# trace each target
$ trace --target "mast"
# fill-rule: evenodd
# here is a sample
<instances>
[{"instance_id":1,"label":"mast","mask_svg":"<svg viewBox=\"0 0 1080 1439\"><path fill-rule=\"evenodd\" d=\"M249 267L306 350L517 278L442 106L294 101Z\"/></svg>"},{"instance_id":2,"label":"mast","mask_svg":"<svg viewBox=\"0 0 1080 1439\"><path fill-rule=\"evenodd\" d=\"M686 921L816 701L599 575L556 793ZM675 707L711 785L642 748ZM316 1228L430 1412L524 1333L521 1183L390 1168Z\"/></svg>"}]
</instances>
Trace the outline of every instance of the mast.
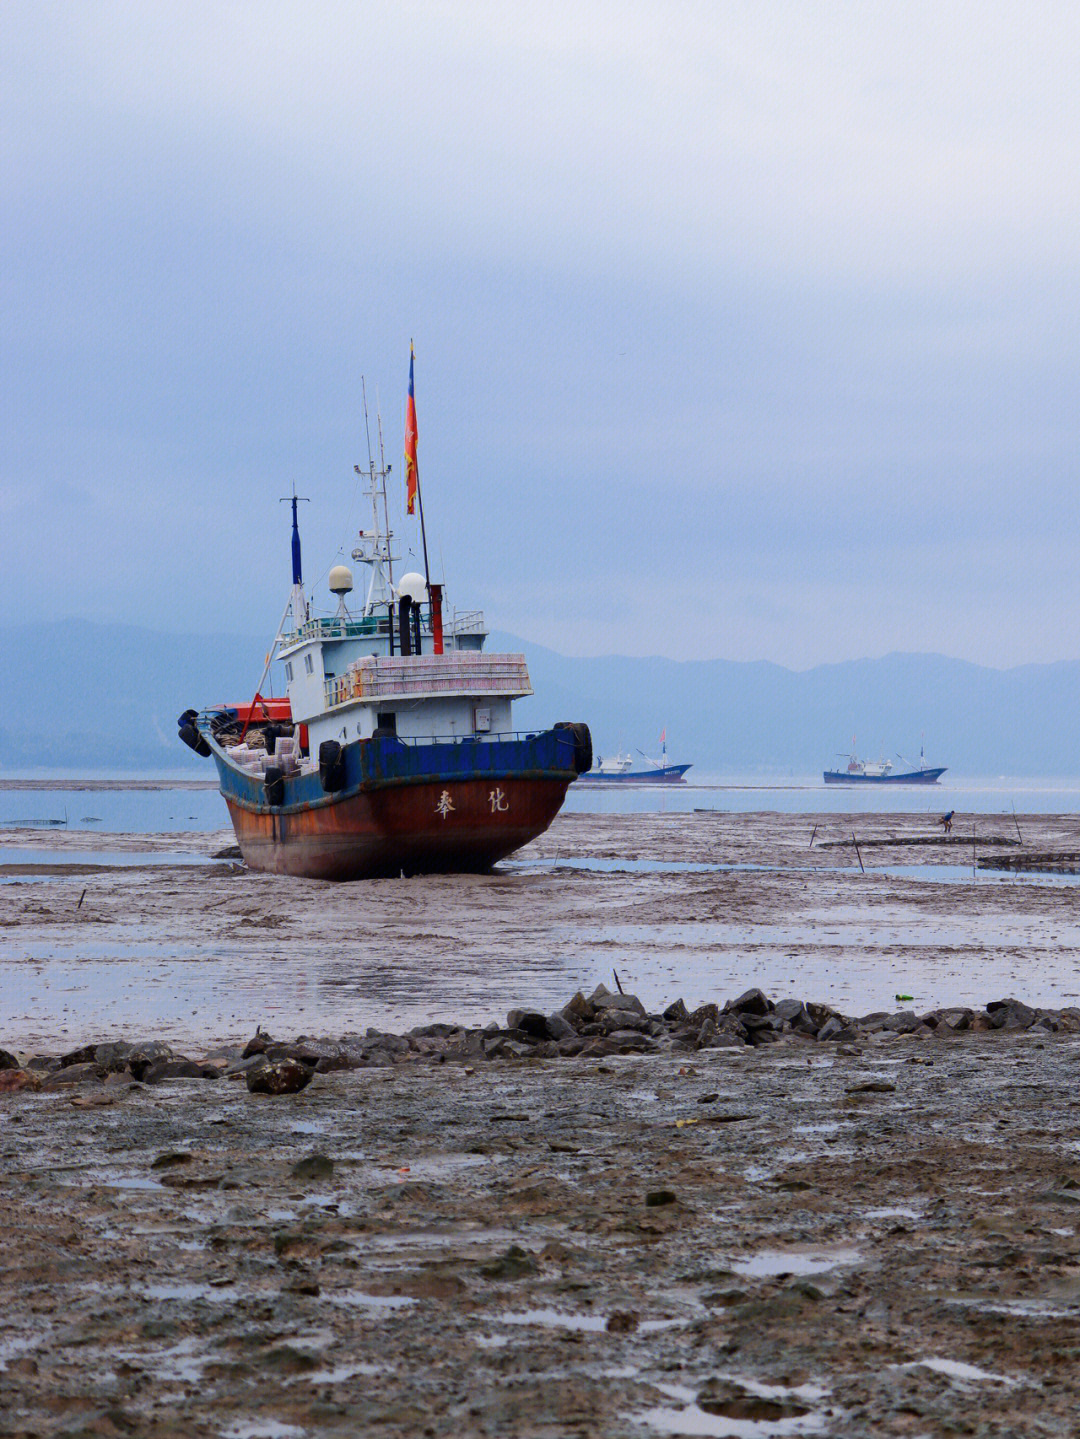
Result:
<instances>
[{"instance_id":1,"label":"mast","mask_svg":"<svg viewBox=\"0 0 1080 1439\"><path fill-rule=\"evenodd\" d=\"M297 507L299 502L309 502L307 497L297 497L294 481L292 497L283 497L280 502L291 503L292 519L291 551L292 569L292 585L289 604L286 609L286 615L291 610L294 628L298 630L306 621L308 617L307 605L303 588L301 554L301 546L298 525L298 512Z\"/></svg>"},{"instance_id":2,"label":"mast","mask_svg":"<svg viewBox=\"0 0 1080 1439\"><path fill-rule=\"evenodd\" d=\"M371 567L371 576L363 612L365 617L370 617L383 608L392 616L394 598L393 583L392 531L389 526L386 490L386 480L391 468L384 463L381 439L381 418L376 414L380 448L380 460L377 466L372 452L369 415L366 397L366 384L362 381L363 403L368 454L368 465L366 470L354 464L354 472L359 476L366 476L372 511L371 529L359 531L360 545L352 550L352 558Z\"/></svg>"}]
</instances>

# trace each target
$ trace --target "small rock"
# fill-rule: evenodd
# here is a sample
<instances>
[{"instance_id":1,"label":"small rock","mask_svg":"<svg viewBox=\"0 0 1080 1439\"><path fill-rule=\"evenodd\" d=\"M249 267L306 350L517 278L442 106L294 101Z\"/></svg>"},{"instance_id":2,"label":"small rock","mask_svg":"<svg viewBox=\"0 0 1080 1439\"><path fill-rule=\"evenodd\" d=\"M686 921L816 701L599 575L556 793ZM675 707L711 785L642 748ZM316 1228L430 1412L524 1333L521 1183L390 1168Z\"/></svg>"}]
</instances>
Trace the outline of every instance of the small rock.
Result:
<instances>
[{"instance_id":1,"label":"small rock","mask_svg":"<svg viewBox=\"0 0 1080 1439\"><path fill-rule=\"evenodd\" d=\"M920 1027L922 1021L911 1011L900 1011L887 1017L884 1021L882 1027L886 1030L900 1034L912 1033Z\"/></svg>"},{"instance_id":2,"label":"small rock","mask_svg":"<svg viewBox=\"0 0 1080 1439\"><path fill-rule=\"evenodd\" d=\"M313 1068L292 1059L283 1059L249 1070L246 1075L246 1081L249 1092L276 1095L295 1093L305 1088L310 1082L315 1072Z\"/></svg>"},{"instance_id":3,"label":"small rock","mask_svg":"<svg viewBox=\"0 0 1080 1439\"><path fill-rule=\"evenodd\" d=\"M294 1165L290 1172L290 1177L306 1180L322 1180L329 1179L334 1173L334 1161L322 1152L314 1152Z\"/></svg>"},{"instance_id":4,"label":"small rock","mask_svg":"<svg viewBox=\"0 0 1080 1439\"><path fill-rule=\"evenodd\" d=\"M772 1003L759 988L752 988L728 1004L726 1008L740 1014L763 1016L769 1014L773 1007Z\"/></svg>"},{"instance_id":5,"label":"small rock","mask_svg":"<svg viewBox=\"0 0 1080 1439\"><path fill-rule=\"evenodd\" d=\"M647 1192L645 1196L645 1203L647 1207L661 1207L677 1203L677 1195L671 1189L658 1189Z\"/></svg>"},{"instance_id":6,"label":"small rock","mask_svg":"<svg viewBox=\"0 0 1080 1439\"><path fill-rule=\"evenodd\" d=\"M648 1017L647 1010L638 997L632 994L605 994L591 997L591 1002L596 1010L602 1012L612 1010L627 1010L639 1016L646 1021Z\"/></svg>"},{"instance_id":7,"label":"small rock","mask_svg":"<svg viewBox=\"0 0 1080 1439\"><path fill-rule=\"evenodd\" d=\"M572 1024L576 1028L582 1023L589 1022L594 1016L594 1009L579 990L571 999L560 1012L563 1018Z\"/></svg>"},{"instance_id":8,"label":"small rock","mask_svg":"<svg viewBox=\"0 0 1080 1439\"><path fill-rule=\"evenodd\" d=\"M576 1038L576 1031L571 1023L559 1013L555 1013L546 1017L547 1037L559 1041Z\"/></svg>"},{"instance_id":9,"label":"small rock","mask_svg":"<svg viewBox=\"0 0 1080 1439\"><path fill-rule=\"evenodd\" d=\"M247 1044L242 1052L241 1058L248 1059L255 1055L263 1054L272 1042L270 1036L261 1032L261 1027L257 1027L256 1033Z\"/></svg>"},{"instance_id":10,"label":"small rock","mask_svg":"<svg viewBox=\"0 0 1080 1439\"><path fill-rule=\"evenodd\" d=\"M133 1066L132 1073L143 1084L153 1084L167 1080L188 1078L207 1079L215 1079L221 1075L217 1067L181 1057L138 1066L138 1072Z\"/></svg>"},{"instance_id":11,"label":"small rock","mask_svg":"<svg viewBox=\"0 0 1080 1439\"><path fill-rule=\"evenodd\" d=\"M533 1255L515 1244L511 1244L505 1253L480 1268L480 1273L484 1278L498 1280L514 1280L535 1275L539 1272L539 1267Z\"/></svg>"},{"instance_id":12,"label":"small rock","mask_svg":"<svg viewBox=\"0 0 1080 1439\"><path fill-rule=\"evenodd\" d=\"M638 1329L640 1321L640 1315L633 1311L613 1311L609 1316L605 1328L608 1333L632 1333Z\"/></svg>"},{"instance_id":13,"label":"small rock","mask_svg":"<svg viewBox=\"0 0 1080 1439\"><path fill-rule=\"evenodd\" d=\"M42 1087L42 1081L39 1075L31 1071L18 1068L2 1068L0 1072L0 1093L13 1093L25 1090L35 1091Z\"/></svg>"},{"instance_id":14,"label":"small rock","mask_svg":"<svg viewBox=\"0 0 1080 1439\"><path fill-rule=\"evenodd\" d=\"M992 1025L996 1028L1008 1030L1027 1029L1034 1023L1037 1017L1035 1010L1012 997L1004 1000L992 1001L986 1005L986 1011Z\"/></svg>"},{"instance_id":15,"label":"small rock","mask_svg":"<svg viewBox=\"0 0 1080 1439\"><path fill-rule=\"evenodd\" d=\"M94 1081L99 1082L104 1078L104 1071L93 1061L70 1064L48 1074L42 1082L42 1090L52 1090Z\"/></svg>"},{"instance_id":16,"label":"small rock","mask_svg":"<svg viewBox=\"0 0 1080 1439\"><path fill-rule=\"evenodd\" d=\"M858 1030L852 1026L848 1025L840 1016L833 1014L821 1026L817 1033L818 1041L844 1041L849 1042L859 1037Z\"/></svg>"},{"instance_id":17,"label":"small rock","mask_svg":"<svg viewBox=\"0 0 1080 1439\"><path fill-rule=\"evenodd\" d=\"M60 1064L62 1068L87 1065L94 1062L97 1045L92 1044L84 1046L61 1057Z\"/></svg>"}]
</instances>

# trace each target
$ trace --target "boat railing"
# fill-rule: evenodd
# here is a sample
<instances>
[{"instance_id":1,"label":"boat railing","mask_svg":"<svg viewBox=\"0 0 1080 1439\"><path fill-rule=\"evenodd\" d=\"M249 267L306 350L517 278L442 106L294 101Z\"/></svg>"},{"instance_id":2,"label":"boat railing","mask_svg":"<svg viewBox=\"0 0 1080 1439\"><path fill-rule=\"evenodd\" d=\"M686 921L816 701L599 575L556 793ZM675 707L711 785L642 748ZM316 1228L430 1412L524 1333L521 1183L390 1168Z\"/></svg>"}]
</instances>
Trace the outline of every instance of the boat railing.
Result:
<instances>
[{"instance_id":1,"label":"boat railing","mask_svg":"<svg viewBox=\"0 0 1080 1439\"><path fill-rule=\"evenodd\" d=\"M533 741L541 737L542 731L501 731L499 732L484 732L465 735L457 734L439 734L428 736L392 736L385 737L411 747L422 747L430 745L466 745L480 743L496 743Z\"/></svg>"},{"instance_id":2,"label":"boat railing","mask_svg":"<svg viewBox=\"0 0 1080 1439\"><path fill-rule=\"evenodd\" d=\"M350 665L345 674L328 677L324 682L324 701L327 709L359 701L475 696L523 697L532 693L526 661L522 655L454 651L443 655L409 656L366 656Z\"/></svg>"},{"instance_id":3,"label":"boat railing","mask_svg":"<svg viewBox=\"0 0 1080 1439\"><path fill-rule=\"evenodd\" d=\"M295 630L281 635L281 646L286 649L308 640L366 638L387 630L387 622L376 615L363 618L346 620L336 617L311 619Z\"/></svg>"},{"instance_id":4,"label":"boat railing","mask_svg":"<svg viewBox=\"0 0 1080 1439\"><path fill-rule=\"evenodd\" d=\"M460 611L454 610L448 632L454 635L463 634L481 634L486 633L483 611Z\"/></svg>"}]
</instances>

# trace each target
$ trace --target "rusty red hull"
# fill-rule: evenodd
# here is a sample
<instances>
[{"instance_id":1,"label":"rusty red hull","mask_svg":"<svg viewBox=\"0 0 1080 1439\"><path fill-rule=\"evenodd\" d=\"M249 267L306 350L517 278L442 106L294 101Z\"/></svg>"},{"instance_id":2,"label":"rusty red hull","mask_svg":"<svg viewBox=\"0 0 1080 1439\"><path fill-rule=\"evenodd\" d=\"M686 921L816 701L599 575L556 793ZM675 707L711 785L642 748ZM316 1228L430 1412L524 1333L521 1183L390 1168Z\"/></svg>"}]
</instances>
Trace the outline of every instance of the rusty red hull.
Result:
<instances>
[{"instance_id":1,"label":"rusty red hull","mask_svg":"<svg viewBox=\"0 0 1080 1439\"><path fill-rule=\"evenodd\" d=\"M478 779L386 786L295 811L252 810L225 795L244 861L254 870L319 879L346 880L404 873L484 871L546 830L559 811L573 773L564 776Z\"/></svg>"}]
</instances>

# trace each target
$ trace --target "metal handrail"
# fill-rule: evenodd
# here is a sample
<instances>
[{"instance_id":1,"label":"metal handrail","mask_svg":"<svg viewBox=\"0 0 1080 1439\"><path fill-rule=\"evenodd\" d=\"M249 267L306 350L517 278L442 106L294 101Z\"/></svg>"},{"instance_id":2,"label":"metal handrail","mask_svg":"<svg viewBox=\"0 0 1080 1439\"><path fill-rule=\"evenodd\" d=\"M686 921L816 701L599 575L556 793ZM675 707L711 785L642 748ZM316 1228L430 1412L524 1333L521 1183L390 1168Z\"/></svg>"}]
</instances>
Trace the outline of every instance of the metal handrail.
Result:
<instances>
[{"instance_id":1,"label":"metal handrail","mask_svg":"<svg viewBox=\"0 0 1080 1439\"><path fill-rule=\"evenodd\" d=\"M389 740L393 739L401 743L416 747L439 744L451 744L482 743L516 741L531 741L539 738L545 731L513 731L509 732L484 732L467 735L399 736L384 736Z\"/></svg>"}]
</instances>

